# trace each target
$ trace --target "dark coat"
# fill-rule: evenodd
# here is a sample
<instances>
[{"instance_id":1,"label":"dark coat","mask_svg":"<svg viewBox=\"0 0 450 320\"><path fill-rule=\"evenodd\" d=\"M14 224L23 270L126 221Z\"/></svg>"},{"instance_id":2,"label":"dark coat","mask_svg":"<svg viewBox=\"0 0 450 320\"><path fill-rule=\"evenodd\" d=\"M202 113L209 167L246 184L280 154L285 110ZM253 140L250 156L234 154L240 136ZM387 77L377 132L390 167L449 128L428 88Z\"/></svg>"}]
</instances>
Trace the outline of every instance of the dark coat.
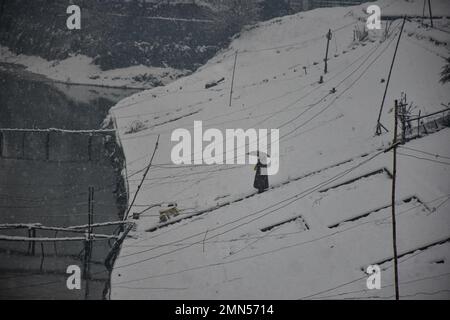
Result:
<instances>
[{"instance_id":1,"label":"dark coat","mask_svg":"<svg viewBox=\"0 0 450 320\"><path fill-rule=\"evenodd\" d=\"M258 159L258 161L255 167L256 172L253 186L260 192L261 192L268 188L269 187L268 176L263 174L261 174L261 168L265 168L268 166L264 164L262 164Z\"/></svg>"}]
</instances>

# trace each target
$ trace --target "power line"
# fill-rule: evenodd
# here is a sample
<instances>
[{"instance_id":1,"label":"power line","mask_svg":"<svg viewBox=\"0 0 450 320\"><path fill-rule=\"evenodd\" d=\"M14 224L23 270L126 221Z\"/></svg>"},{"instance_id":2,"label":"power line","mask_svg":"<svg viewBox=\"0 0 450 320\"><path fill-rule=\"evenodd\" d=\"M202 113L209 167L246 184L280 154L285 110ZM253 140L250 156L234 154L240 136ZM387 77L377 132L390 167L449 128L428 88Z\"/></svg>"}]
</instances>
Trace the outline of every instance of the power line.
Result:
<instances>
[{"instance_id":1,"label":"power line","mask_svg":"<svg viewBox=\"0 0 450 320\"><path fill-rule=\"evenodd\" d=\"M143 135L142 135L134 137L132 138L136 138L148 135L149 134L145 134ZM359 60L359 58L357 59L350 64L350 66L354 64L356 61L357 60ZM306 96L303 96L303 97L295 101L294 103L298 102L300 100ZM313 91L315 91L318 87L317 88L309 92L307 95ZM362 64L357 68L358 70L362 65ZM266 121L268 119L264 119L262 122ZM343 80L345 81L348 77L348 76ZM272 114L276 114L279 112L275 112ZM229 115L229 112L228 114L224 114L225 116ZM348 67L347 67L343 70L345 71ZM388 43L392 42L393 39L390 39L392 40ZM352 74L357 71L355 70ZM369 56L373 54L372 52ZM334 77L338 75L336 73L336 75ZM284 108L284 109L288 107L288 106ZM342 83L343 81L339 82ZM283 97L284 95L280 96ZM291 106L292 104L288 105ZM137 161L138 159L134 160ZM365 55L361 56L362 57ZM320 102L319 100L318 102ZM216 118L215 116L214 118ZM234 121L233 119L232 121ZM261 123L260 121L259 123ZM141 158L143 158L142 156ZM133 160L132 162L134 162ZM236 151L236 148L235 149Z\"/></svg>"},{"instance_id":2,"label":"power line","mask_svg":"<svg viewBox=\"0 0 450 320\"><path fill-rule=\"evenodd\" d=\"M387 132L387 130L381 123L381 117L387 92L395 60L400 41L403 31L404 26L406 19L406 14L403 18L402 26L401 27L397 42L392 60L389 71L388 78L386 84L385 89L378 116L376 128L376 134L379 135L382 133L382 128L386 130Z\"/></svg>"},{"instance_id":3,"label":"power line","mask_svg":"<svg viewBox=\"0 0 450 320\"><path fill-rule=\"evenodd\" d=\"M450 163L436 160L432 159L424 158L425 157L420 157L412 155L399 152L397 153L400 155L405 156L413 158L420 160L424 160L429 161L435 163L446 165L450 165Z\"/></svg>"},{"instance_id":4,"label":"power line","mask_svg":"<svg viewBox=\"0 0 450 320\"><path fill-rule=\"evenodd\" d=\"M412 148L408 147L406 147L403 145L402 145L398 147L409 150L414 151L428 155L432 156L436 158L442 158L450 160L450 156L444 156L439 154L427 152L422 150Z\"/></svg>"},{"instance_id":5,"label":"power line","mask_svg":"<svg viewBox=\"0 0 450 320\"><path fill-rule=\"evenodd\" d=\"M334 102L338 99L346 92L353 87L353 86L365 73L378 59L386 50L392 42L391 40L386 47L375 57L375 59L370 62L359 76L346 88L342 91L329 103L322 109L307 120L293 129L287 133L283 134L279 139L280 141L286 137L287 136L296 131L300 128L307 124L319 115L324 112L333 105ZM349 75L341 81L338 85L338 86L344 82L344 81L350 77L350 75ZM359 69L356 69L351 75L357 71ZM361 66L363 65L365 61L360 65Z\"/></svg>"},{"instance_id":6,"label":"power line","mask_svg":"<svg viewBox=\"0 0 450 320\"><path fill-rule=\"evenodd\" d=\"M348 294L361 293L367 293L368 289L364 289L360 290L356 290L352 291L342 292L336 294L324 296L321 296L313 299L324 299L337 297L344 296ZM426 280L430 280L445 276L449 276L450 274L450 273L446 273L442 274L439 274L439 275L420 278L408 281L400 282L400 284L408 284ZM419 294L417 293L416 293L412 295L401 295L401 297L415 296ZM386 299L388 298L392 298L396 296L394 295L390 296L384 297L377 297L380 298ZM394 286L391 284L392 285L387 285L382 287L381 289L385 289L386 288ZM450 292L450 290L439 290L441 291L445 291ZM359 297L362 298L369 298L367 297ZM357 279L360 280L362 279Z\"/></svg>"},{"instance_id":7,"label":"power line","mask_svg":"<svg viewBox=\"0 0 450 320\"><path fill-rule=\"evenodd\" d=\"M371 157L361 162L353 167L342 172L326 180L295 195L280 201L262 209L245 216L246 217L236 219L214 228L208 230L209 232L217 230L229 225L251 217L256 215L285 202L290 201L280 207L279 207L250 220L237 225L220 233L216 234L205 239L206 241L234 230L244 225L246 225L261 218L279 210L297 201L318 190L324 186L333 182L334 181L339 179L383 153L382 150ZM193 245L188 245L188 246L180 248L147 258L123 265L116 266L116 269L140 263L166 255L178 251L188 248ZM200 232L176 241L171 242L171 244L190 239L200 235L204 235L204 232ZM156 249L160 247L155 247L150 249L145 250L122 256L125 257L148 252ZM201 243L204 241L199 241L193 244Z\"/></svg>"},{"instance_id":8,"label":"power line","mask_svg":"<svg viewBox=\"0 0 450 320\"><path fill-rule=\"evenodd\" d=\"M252 255L234 259L229 261L198 266L193 267L177 271L157 275L153 275L142 278L134 279L117 283L120 284L132 282L144 280L152 278L156 278L173 275L196 270L224 265L246 260L265 255L274 253L279 251L296 247L311 243L332 237L336 235L358 227L371 223L388 219L389 218L381 218L361 223L335 232L328 235L323 236L309 240L282 247L275 249L270 250L260 253ZM418 205L402 212L397 215L400 215L406 213L420 206ZM430 203L442 198L444 197L440 197L430 201ZM450 198L450 195L446 195L447 198ZM194 244L198 244L202 241L194 243ZM362 279L361 278L353 281L352 282ZM330 292L331 290L325 290Z\"/></svg>"},{"instance_id":9,"label":"power line","mask_svg":"<svg viewBox=\"0 0 450 320\"><path fill-rule=\"evenodd\" d=\"M205 243L215 243L234 242L251 240L255 240L272 237L277 238L280 236L286 236L297 235L304 232L303 230L299 231L289 232L284 233L270 234L252 237L240 238L235 238L220 240L209 241L205 241ZM331 234L326 236L328 237L350 230L355 229L353 228L358 227L374 222L378 222L383 221L389 218L381 218L379 219L371 220L361 223L356 224L350 227ZM439 200L443 198L446 198L442 203L435 207L436 210L444 203L450 200L450 193L449 195L442 196L430 201L423 203L430 204ZM395 215L400 216L412 210L417 208L422 207L422 203L421 203L398 213ZM153 247L157 246L156 244L150 245L140 245L130 244L125 247ZM155 238L156 236L151 237L143 239L133 243L137 243ZM188 244L192 243L182 243L180 242L175 245ZM318 239L322 241L322 238Z\"/></svg>"},{"instance_id":10,"label":"power line","mask_svg":"<svg viewBox=\"0 0 450 320\"><path fill-rule=\"evenodd\" d=\"M145 134L143 135L137 136L126 138L127 139L137 138L148 135L149 134ZM250 108L245 108L245 110L239 110L236 112L240 112L248 110ZM228 116L231 114L229 113L225 113L227 114L223 114L222 116ZM221 117L219 116L215 116L215 117L208 119L210 120L214 118ZM351 65L357 61L355 61L350 64ZM236 121L237 120L232 120L232 122ZM135 102L133 103L137 103L139 102ZM220 122L217 124L221 124ZM280 96L282 97L285 95ZM356 59L359 60L359 59L360 58ZM142 100L145 101L147 100ZM294 92L296 92L295 90ZM259 105L258 103L257 105ZM237 121L239 121L238 119Z\"/></svg>"},{"instance_id":11,"label":"power line","mask_svg":"<svg viewBox=\"0 0 450 320\"><path fill-rule=\"evenodd\" d=\"M218 266L236 262L249 259L256 256L251 256L220 263L199 266L182 270L175 272L157 275L135 280L125 281L117 284L120 284L138 281L147 279L152 278L172 275L194 270L202 269L202 268ZM296 246L309 243L327 238L354 228L374 222L386 220L388 218L381 218L361 223L334 233L307 241L296 244L294 245ZM32 287L36 286L54 284L60 281L53 282L45 283L32 284L28 286L15 287L7 288L5 289L13 289L27 287L31 286ZM434 202L443 198L443 197L447 197L447 200L450 199L450 194L439 197L430 201L426 202L428 204ZM414 209L422 205L418 205L397 214L398 216ZM281 248L269 251L268 253L272 253L281 249L285 249L287 247ZM401 263L411 258L412 257L408 257L400 262ZM418 252L412 256L415 256L425 251ZM93 273L93 275L105 272L105 271ZM291 233L286 233L286 235L297 233L300 232L293 232ZM239 240L238 238L234 240ZM263 254L264 256L267 252ZM326 291L331 291L331 289ZM259 254L257 256L261 255Z\"/></svg>"},{"instance_id":12,"label":"power line","mask_svg":"<svg viewBox=\"0 0 450 320\"><path fill-rule=\"evenodd\" d=\"M301 45L311 42L317 41L323 38L325 36L321 35L322 36L314 37L309 39L294 43L279 46L262 48L258 49L250 50L243 50L239 51L240 54L253 53L265 51L278 49L295 47ZM113 111L135 105L144 102L148 102L148 98L143 100L135 101L128 104L123 104L113 108ZM331 31L337 32L351 25L355 24L355 21L350 23L346 24ZM211 92L202 88L198 90L190 91L182 91L187 93L200 92ZM163 97L172 94L178 94L182 92L178 92L166 93L159 95ZM194 84L205 81L203 79L198 80L190 84ZM224 57L224 59L235 56L235 52L232 56Z\"/></svg>"},{"instance_id":13,"label":"power line","mask_svg":"<svg viewBox=\"0 0 450 320\"><path fill-rule=\"evenodd\" d=\"M401 298L402 297L415 297L421 295L432 296L438 294L440 294L446 292L446 293L450 292L450 290L446 289L442 289L444 290L433 291L429 292L431 291L425 292L426 291L421 291L411 294L402 294ZM365 299L363 300L372 299L384 299L384 300L395 297L392 295L390 296L376 296L356 297L345 297L342 299Z\"/></svg>"},{"instance_id":14,"label":"power line","mask_svg":"<svg viewBox=\"0 0 450 320\"><path fill-rule=\"evenodd\" d=\"M357 62L360 58L361 58L366 54L364 54L350 64L350 66ZM321 86L319 86L309 92L308 93L307 95L312 92L319 88ZM305 97L305 95L298 99L293 103L300 101L298 100L300 100ZM290 104L284 108L283 109L282 111L288 107L290 107L294 103ZM274 112L271 114L276 114L280 112ZM371 52L369 56L373 54L375 52ZM269 119L267 118L262 121L263 122L267 120ZM343 71L345 71L349 66L345 68L344 69ZM335 75L332 78L336 77L339 73ZM357 68L358 70L362 65L362 64ZM347 76L344 80L348 78ZM321 101L320 99L317 103ZM342 83L343 81L339 82ZM353 72L354 73L356 70ZM144 169L139 169L142 170ZM259 123L261 123L260 121ZM142 156L141 158L143 158ZM136 160L138 160L137 158ZM132 162L134 162L133 160ZM391 41L392 43L392 40Z\"/></svg>"},{"instance_id":15,"label":"power line","mask_svg":"<svg viewBox=\"0 0 450 320\"><path fill-rule=\"evenodd\" d=\"M392 38L388 44L378 56L366 67L361 75L348 87L344 91L322 110L304 123L292 130L288 133L279 138L279 141L286 136L291 133L295 131L302 126L306 124L313 119L330 107L334 101L335 101L345 92L353 86L356 82L382 54L392 42L394 38ZM313 104L309 105L309 109L305 111L300 113L300 114L279 126L280 128L287 125L296 119L307 111L311 108L319 103L328 96L330 95L329 93L323 97ZM341 81L338 85L340 85L347 79L356 72L359 68L363 66L365 61L362 62L353 72ZM246 147L246 145L234 148L235 151L241 148ZM375 51L375 50L365 59L367 60ZM279 113L279 111L273 113L274 115ZM297 102L303 98L301 98L295 101ZM190 155L195 157L195 153ZM266 119L262 121L266 121Z\"/></svg>"}]
</instances>

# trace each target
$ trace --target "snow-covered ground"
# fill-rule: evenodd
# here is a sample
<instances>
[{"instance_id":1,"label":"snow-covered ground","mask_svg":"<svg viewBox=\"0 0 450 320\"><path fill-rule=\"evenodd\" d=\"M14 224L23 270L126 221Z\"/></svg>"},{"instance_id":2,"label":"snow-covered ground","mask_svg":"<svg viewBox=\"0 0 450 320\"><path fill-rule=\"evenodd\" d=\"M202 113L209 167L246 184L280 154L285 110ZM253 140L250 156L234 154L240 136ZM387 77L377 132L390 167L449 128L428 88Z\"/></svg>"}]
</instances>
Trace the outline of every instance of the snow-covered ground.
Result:
<instances>
[{"instance_id":1,"label":"snow-covered ground","mask_svg":"<svg viewBox=\"0 0 450 320\"><path fill-rule=\"evenodd\" d=\"M450 50L447 21L436 22L442 30L426 29L416 22L407 20L400 43L381 120L389 132L375 137L375 126L401 24L400 20L394 21L386 40L383 31L371 32L365 41L353 41L353 30L364 23L358 20L365 5L355 7L319 9L265 22L246 30L223 51L195 73L163 87L138 93L118 103L112 110L127 160L127 176L132 200L160 134L159 146L147 177L130 212L141 212L137 227L125 241L113 272L111 298L116 299L150 299L171 298L242 299L393 298L391 199L392 152L383 153L393 139L393 102L404 93L422 115L441 110L450 100L449 84L440 84L439 77ZM397 220L400 288L401 298L450 298L450 127L408 142L398 149L397 180ZM269 177L270 189L261 194L255 194L253 165L174 165L169 157L174 143L170 141L171 132L179 127L192 130L194 120L203 120L203 129L280 128L280 172ZM421 1L378 1L384 15L392 8L412 14L416 7L422 13ZM382 290L367 290L365 268L371 264L380 264ZM181 214L168 224L159 223L159 208L152 205L176 202ZM333 32L329 53L328 71L320 85L328 28ZM228 107L235 50L238 50L232 105ZM443 12L450 13L450 2L432 1ZM226 80L206 90L205 83L222 78Z\"/></svg>"},{"instance_id":2,"label":"snow-covered ground","mask_svg":"<svg viewBox=\"0 0 450 320\"><path fill-rule=\"evenodd\" d=\"M167 84L184 75L190 73L186 71L169 68L148 67L142 65L103 71L99 67L93 63L93 59L84 55L75 55L60 61L48 61L40 57L24 55L23 54L17 55L11 52L8 48L0 46L0 62L16 64L24 66L27 71L45 76L54 81L70 84L77 84L101 86L114 87L123 87L141 89L147 89L155 87L160 83Z\"/></svg>"}]
</instances>

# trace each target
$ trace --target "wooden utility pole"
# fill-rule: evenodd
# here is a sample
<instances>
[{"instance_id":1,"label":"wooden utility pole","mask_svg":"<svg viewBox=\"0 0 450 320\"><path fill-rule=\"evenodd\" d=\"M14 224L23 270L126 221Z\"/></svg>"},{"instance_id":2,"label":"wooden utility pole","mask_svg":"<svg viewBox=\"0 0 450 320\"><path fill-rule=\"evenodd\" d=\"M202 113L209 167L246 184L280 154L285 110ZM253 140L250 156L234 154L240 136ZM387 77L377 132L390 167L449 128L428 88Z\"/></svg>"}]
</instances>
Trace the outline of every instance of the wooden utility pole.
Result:
<instances>
[{"instance_id":1,"label":"wooden utility pole","mask_svg":"<svg viewBox=\"0 0 450 320\"><path fill-rule=\"evenodd\" d=\"M395 117L394 126L393 149L393 163L392 186L392 235L393 243L394 265L395 291L396 300L399 300L399 291L398 270L397 244L396 239L396 226L395 205L395 201L396 195L395 197L396 185L396 168L397 146L397 138L398 116L398 102L399 101L395 100L395 104L394 119Z\"/></svg>"},{"instance_id":2,"label":"wooden utility pole","mask_svg":"<svg viewBox=\"0 0 450 320\"><path fill-rule=\"evenodd\" d=\"M160 135L158 135L153 152L152 156L139 184L132 200L124 216L124 219L122 220L126 220L128 216L130 211L133 206L139 192L144 182L147 175L152 164L153 159L157 150L159 143Z\"/></svg>"},{"instance_id":3,"label":"wooden utility pole","mask_svg":"<svg viewBox=\"0 0 450 320\"><path fill-rule=\"evenodd\" d=\"M328 71L327 67L328 55L329 47L329 43L332 37L331 29L330 28L326 36L327 40L326 51L324 62L325 62L324 70L324 74L326 74Z\"/></svg>"},{"instance_id":4,"label":"wooden utility pole","mask_svg":"<svg viewBox=\"0 0 450 320\"><path fill-rule=\"evenodd\" d=\"M433 22L432 13L431 4L431 0L428 0L429 14L431 25L432 28L433 26Z\"/></svg>"},{"instance_id":5,"label":"wooden utility pole","mask_svg":"<svg viewBox=\"0 0 450 320\"><path fill-rule=\"evenodd\" d=\"M229 101L229 105L231 108L232 101L233 87L234 85L235 71L237 60L238 51L235 52L234 64L233 68L232 79L230 93Z\"/></svg>"},{"instance_id":6,"label":"wooden utility pole","mask_svg":"<svg viewBox=\"0 0 450 320\"><path fill-rule=\"evenodd\" d=\"M382 133L382 129L387 130L381 123L380 119L381 119L382 112L390 80L395 60L399 44L403 30L405 24L406 18L406 16L404 16L403 21L400 32L395 49L388 76L384 93L378 116L376 128L376 135L380 135Z\"/></svg>"}]
</instances>

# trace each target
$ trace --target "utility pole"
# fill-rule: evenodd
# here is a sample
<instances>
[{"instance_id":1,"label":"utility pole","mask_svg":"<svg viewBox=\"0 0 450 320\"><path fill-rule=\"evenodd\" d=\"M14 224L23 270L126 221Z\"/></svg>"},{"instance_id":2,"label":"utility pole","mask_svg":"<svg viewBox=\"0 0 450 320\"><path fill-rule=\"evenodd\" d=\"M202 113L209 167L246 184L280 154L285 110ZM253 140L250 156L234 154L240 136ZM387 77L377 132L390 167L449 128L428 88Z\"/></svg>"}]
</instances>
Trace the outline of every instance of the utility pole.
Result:
<instances>
[{"instance_id":1,"label":"utility pole","mask_svg":"<svg viewBox=\"0 0 450 320\"><path fill-rule=\"evenodd\" d=\"M139 192L145 180L150 168L152 164L153 159L157 150L159 143L160 135L158 135L153 152L152 156L139 184L132 200L128 207L123 220L126 220L129 214L129 213L133 206Z\"/></svg>"},{"instance_id":2,"label":"utility pole","mask_svg":"<svg viewBox=\"0 0 450 320\"><path fill-rule=\"evenodd\" d=\"M399 300L399 291L398 268L397 246L396 237L396 227L395 204L396 179L396 168L397 146L397 138L398 116L398 102L399 101L395 100L395 104L394 119L395 117L394 125L393 150L393 164L392 187L392 236L393 242L394 264L395 291L396 300Z\"/></svg>"},{"instance_id":3,"label":"utility pole","mask_svg":"<svg viewBox=\"0 0 450 320\"><path fill-rule=\"evenodd\" d=\"M431 25L432 28L433 26L433 22L432 13L431 4L431 0L428 0L429 13Z\"/></svg>"},{"instance_id":4,"label":"utility pole","mask_svg":"<svg viewBox=\"0 0 450 320\"><path fill-rule=\"evenodd\" d=\"M235 54L233 70L232 77L231 87L230 92L229 103L229 107L231 107L232 101L233 87L234 85L235 71L237 59L238 51L236 50Z\"/></svg>"},{"instance_id":5,"label":"utility pole","mask_svg":"<svg viewBox=\"0 0 450 320\"><path fill-rule=\"evenodd\" d=\"M376 135L380 135L382 133L382 129L386 130L386 132L388 131L381 123L380 119L381 119L382 112L390 80L395 60L399 44L403 30L405 24L406 18L406 16L404 16L403 21L396 45L394 53L389 72L383 97L378 116L376 128Z\"/></svg>"},{"instance_id":6,"label":"utility pole","mask_svg":"<svg viewBox=\"0 0 450 320\"><path fill-rule=\"evenodd\" d=\"M402 138L401 143L404 144L406 143L406 123L408 115L408 112L406 108L407 106L406 101L406 97L405 95L405 99L401 101L400 106L400 114L399 114L401 122L402 132Z\"/></svg>"},{"instance_id":7,"label":"utility pole","mask_svg":"<svg viewBox=\"0 0 450 320\"><path fill-rule=\"evenodd\" d=\"M423 3L422 18L422 25L424 25L425 12L426 4L427 0L424 0Z\"/></svg>"},{"instance_id":8,"label":"utility pole","mask_svg":"<svg viewBox=\"0 0 450 320\"><path fill-rule=\"evenodd\" d=\"M325 63L324 69L324 73L325 75L328 71L327 66L328 57L329 43L332 37L331 29L330 28L326 36L327 40L326 52L324 61Z\"/></svg>"}]
</instances>

